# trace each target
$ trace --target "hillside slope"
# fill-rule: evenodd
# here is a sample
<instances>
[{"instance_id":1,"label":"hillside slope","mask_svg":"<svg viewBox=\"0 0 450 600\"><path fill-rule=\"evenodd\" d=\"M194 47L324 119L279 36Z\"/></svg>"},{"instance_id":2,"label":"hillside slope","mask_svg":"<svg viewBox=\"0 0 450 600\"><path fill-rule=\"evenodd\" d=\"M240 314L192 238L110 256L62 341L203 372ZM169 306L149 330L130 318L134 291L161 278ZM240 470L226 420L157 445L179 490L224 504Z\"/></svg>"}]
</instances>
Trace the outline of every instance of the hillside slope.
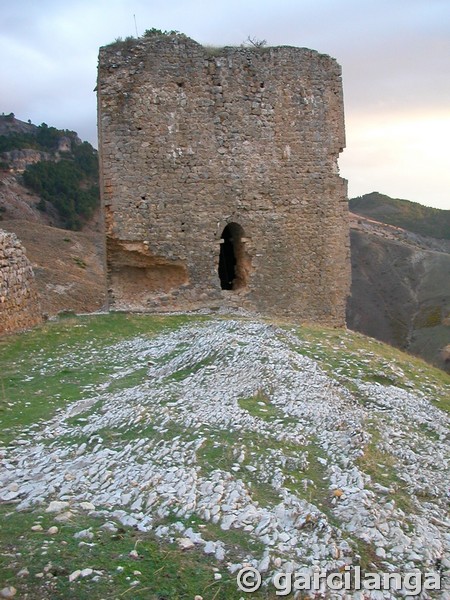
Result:
<instances>
[{"instance_id":1,"label":"hillside slope","mask_svg":"<svg viewBox=\"0 0 450 600\"><path fill-rule=\"evenodd\" d=\"M28 221L31 228L34 223L38 223L60 228L62 227L62 221L57 211L50 206L45 212L38 209L38 205L40 201L40 197L35 193L25 187L17 175L9 172L4 172L0 171L0 228L4 221L17 220Z\"/></svg>"},{"instance_id":2,"label":"hillside slope","mask_svg":"<svg viewBox=\"0 0 450 600\"><path fill-rule=\"evenodd\" d=\"M2 181L1 216L13 217L18 208L17 198L11 195L11 178L16 180L17 184L36 194L39 198L36 208L42 212L50 212L50 220L53 221L56 214L60 226L73 230L81 229L99 206L98 167L97 151L87 142L82 142L74 131L60 130L43 123L39 126L21 121L12 114L0 116L0 172ZM25 204L31 204L26 197ZM11 216L11 199L13 211Z\"/></svg>"},{"instance_id":3,"label":"hillside slope","mask_svg":"<svg viewBox=\"0 0 450 600\"><path fill-rule=\"evenodd\" d=\"M275 324L246 318L129 316L116 314L76 319L48 325L0 345L5 395L10 403L6 411L0 475L0 500L10 503L3 521L8 532L23 522L31 524L13 540L20 554L7 555L6 581L31 598L103 598L124 596L135 579L133 598L193 598L196 593L208 598L236 600L243 594L236 587L236 573L245 564L259 569L272 596L262 591L253 598L276 597L269 577L278 572L299 571L312 575L315 568L334 573L361 566L363 572L412 571L437 574L450 568L447 501L450 454L448 442L450 379L444 374L377 342L349 332ZM47 545L45 554L30 551L52 537L59 542L69 540L67 551L57 554L61 544ZM31 531L32 522L60 528L52 533ZM170 560L155 568L155 543ZM52 580L33 577L51 563ZM29 581L14 575L26 564L30 571ZM168 574L171 562L179 563L178 576ZM68 579L70 573L86 568L89 574ZM120 553L115 550L120 539L130 540ZM382 597L399 598L393 589ZM197 570L188 568L196 556ZM364 598L380 598L368 591Z\"/></svg>"},{"instance_id":4,"label":"hillside slope","mask_svg":"<svg viewBox=\"0 0 450 600\"><path fill-rule=\"evenodd\" d=\"M347 323L350 328L414 353L449 371L450 363L444 360L443 350L450 342L450 241L431 238L412 233L402 229L352 215L351 226L352 289L347 308Z\"/></svg>"},{"instance_id":5,"label":"hillside slope","mask_svg":"<svg viewBox=\"0 0 450 600\"><path fill-rule=\"evenodd\" d=\"M93 231L76 232L49 226L35 221L13 219L0 222L0 228L15 233L23 244L34 271L42 312L50 317L62 311L73 311L79 313L98 311L104 306L106 290L104 279L104 248L102 235Z\"/></svg>"},{"instance_id":6,"label":"hillside slope","mask_svg":"<svg viewBox=\"0 0 450 600\"><path fill-rule=\"evenodd\" d=\"M29 259L33 265L43 313L52 316L61 311L92 312L102 308L105 302L104 255L102 229L98 195L95 191L98 177L97 153L90 145L81 141L75 132L55 129L44 124L38 126L21 121L12 114L0 116L0 228L16 234L24 245ZM82 226L82 232L63 229L70 224L76 228ZM89 188L91 195L87 207L83 205ZM31 187L26 185L26 180L32 183Z\"/></svg>"}]
</instances>

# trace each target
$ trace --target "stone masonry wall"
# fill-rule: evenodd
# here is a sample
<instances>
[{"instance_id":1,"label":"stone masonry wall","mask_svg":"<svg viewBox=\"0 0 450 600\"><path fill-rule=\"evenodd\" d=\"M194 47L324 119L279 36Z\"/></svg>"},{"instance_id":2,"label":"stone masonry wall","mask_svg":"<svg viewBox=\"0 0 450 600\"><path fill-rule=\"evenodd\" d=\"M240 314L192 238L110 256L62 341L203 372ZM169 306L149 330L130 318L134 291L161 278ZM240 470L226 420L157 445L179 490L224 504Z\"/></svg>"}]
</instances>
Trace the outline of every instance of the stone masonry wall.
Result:
<instances>
[{"instance_id":1,"label":"stone masonry wall","mask_svg":"<svg viewBox=\"0 0 450 600\"><path fill-rule=\"evenodd\" d=\"M108 282L110 307L117 309L155 310L223 306L239 306L265 314L341 326L345 321L345 307L350 281L348 209L346 182L338 176L337 159L345 144L341 69L334 59L309 49L288 47L207 49L183 35L146 37L131 44L114 44L100 49L98 81L98 114L102 196L106 222ZM224 289L219 275L223 252L228 255L228 268L232 270L230 289Z\"/></svg>"},{"instance_id":2,"label":"stone masonry wall","mask_svg":"<svg viewBox=\"0 0 450 600\"><path fill-rule=\"evenodd\" d=\"M25 250L15 234L5 232L0 230L0 334L13 332L31 327L42 321L40 310L38 295L35 287L33 270L25 254Z\"/></svg>"}]
</instances>

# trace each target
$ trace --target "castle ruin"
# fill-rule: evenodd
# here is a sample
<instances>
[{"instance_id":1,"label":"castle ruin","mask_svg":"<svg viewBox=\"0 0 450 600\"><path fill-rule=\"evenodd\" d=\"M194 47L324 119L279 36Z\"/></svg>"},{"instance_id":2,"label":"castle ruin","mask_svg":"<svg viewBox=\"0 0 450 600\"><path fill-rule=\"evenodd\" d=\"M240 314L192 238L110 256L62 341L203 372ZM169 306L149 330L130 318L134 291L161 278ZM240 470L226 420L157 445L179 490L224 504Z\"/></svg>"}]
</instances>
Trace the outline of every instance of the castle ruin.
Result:
<instances>
[{"instance_id":1,"label":"castle ruin","mask_svg":"<svg viewBox=\"0 0 450 600\"><path fill-rule=\"evenodd\" d=\"M190 310L203 307L241 307L267 315L340 326L345 324L345 308L350 282L349 235L346 181L339 177L337 159L345 144L341 69L334 59L309 49L292 47L245 47L207 48L182 35L154 35L130 42L118 43L100 49L98 79L98 118L102 200L105 214L109 307L120 310Z\"/></svg>"},{"instance_id":2,"label":"castle ruin","mask_svg":"<svg viewBox=\"0 0 450 600\"><path fill-rule=\"evenodd\" d=\"M39 299L33 269L27 257L23 246L15 234L0 230L0 335L28 329L42 322L43 318L41 313Z\"/></svg>"}]
</instances>

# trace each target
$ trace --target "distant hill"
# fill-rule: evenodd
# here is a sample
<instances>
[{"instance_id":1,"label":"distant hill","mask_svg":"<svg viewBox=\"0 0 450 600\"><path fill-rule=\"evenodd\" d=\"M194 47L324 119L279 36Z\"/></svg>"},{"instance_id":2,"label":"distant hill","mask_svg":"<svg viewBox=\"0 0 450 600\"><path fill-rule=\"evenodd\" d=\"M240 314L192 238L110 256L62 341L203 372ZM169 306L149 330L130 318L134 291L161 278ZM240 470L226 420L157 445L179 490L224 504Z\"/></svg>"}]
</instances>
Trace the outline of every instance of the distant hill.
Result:
<instances>
[{"instance_id":1,"label":"distant hill","mask_svg":"<svg viewBox=\"0 0 450 600\"><path fill-rule=\"evenodd\" d=\"M380 222L403 228L415 233L440 239L450 239L450 210L443 210L424 206L417 203L402 199L395 199L377 192L373 192L349 200L349 205L352 212Z\"/></svg>"},{"instance_id":2,"label":"distant hill","mask_svg":"<svg viewBox=\"0 0 450 600\"><path fill-rule=\"evenodd\" d=\"M350 328L418 355L450 373L450 240L428 237L350 213L352 276L351 294L347 306L347 323Z\"/></svg>"},{"instance_id":3,"label":"distant hill","mask_svg":"<svg viewBox=\"0 0 450 600\"><path fill-rule=\"evenodd\" d=\"M7 218L13 205L17 208L17 193L14 197L7 193L12 187L23 186L27 188L22 195L26 202L26 195L33 191L39 198L36 208L42 212L57 216L57 224L67 229L78 230L90 219L99 206L98 165L97 151L87 142L82 142L74 131L58 129L43 123L39 126L21 121L12 114L0 116L0 182L3 188L0 198L0 217Z\"/></svg>"},{"instance_id":4,"label":"distant hill","mask_svg":"<svg viewBox=\"0 0 450 600\"><path fill-rule=\"evenodd\" d=\"M16 119L14 114L0 116L0 229L15 233L24 245L27 255L33 267L43 313L52 316L61 311L89 312L101 309L105 300L104 269L104 250L99 202L97 153L91 145L80 140L76 132L58 129L44 124L38 126Z\"/></svg>"}]
</instances>

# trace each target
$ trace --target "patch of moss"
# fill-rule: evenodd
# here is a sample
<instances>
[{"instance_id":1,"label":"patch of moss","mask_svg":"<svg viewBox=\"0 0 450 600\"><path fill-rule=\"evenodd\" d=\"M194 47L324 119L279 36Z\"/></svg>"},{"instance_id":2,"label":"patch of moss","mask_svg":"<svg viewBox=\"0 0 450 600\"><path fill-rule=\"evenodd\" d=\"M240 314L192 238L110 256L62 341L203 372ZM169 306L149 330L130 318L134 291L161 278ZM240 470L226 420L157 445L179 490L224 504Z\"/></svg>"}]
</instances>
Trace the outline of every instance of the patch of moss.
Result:
<instances>
[{"instance_id":1,"label":"patch of moss","mask_svg":"<svg viewBox=\"0 0 450 600\"><path fill-rule=\"evenodd\" d=\"M405 488L405 482L399 477L398 472L399 469L396 458L383 450L380 446L382 439L382 435L375 425L367 424L367 430L372 432L372 437L369 443L365 446L363 455L357 459L357 464L365 474L370 475L372 481L393 489L393 498L397 506L407 514L416 512L412 498Z\"/></svg>"},{"instance_id":2,"label":"patch of moss","mask_svg":"<svg viewBox=\"0 0 450 600\"><path fill-rule=\"evenodd\" d=\"M280 420L284 422L289 420L282 411L272 404L269 396L265 391L261 389L254 396L247 398L242 398L238 399L238 404L240 408L247 411L253 416L269 422L276 420Z\"/></svg>"},{"instance_id":3,"label":"patch of moss","mask_svg":"<svg viewBox=\"0 0 450 600\"><path fill-rule=\"evenodd\" d=\"M442 308L439 306L433 306L429 307L424 307L419 313L416 317L414 323L414 327L418 329L423 328L428 328L435 327L441 325L442 321Z\"/></svg>"}]
</instances>

